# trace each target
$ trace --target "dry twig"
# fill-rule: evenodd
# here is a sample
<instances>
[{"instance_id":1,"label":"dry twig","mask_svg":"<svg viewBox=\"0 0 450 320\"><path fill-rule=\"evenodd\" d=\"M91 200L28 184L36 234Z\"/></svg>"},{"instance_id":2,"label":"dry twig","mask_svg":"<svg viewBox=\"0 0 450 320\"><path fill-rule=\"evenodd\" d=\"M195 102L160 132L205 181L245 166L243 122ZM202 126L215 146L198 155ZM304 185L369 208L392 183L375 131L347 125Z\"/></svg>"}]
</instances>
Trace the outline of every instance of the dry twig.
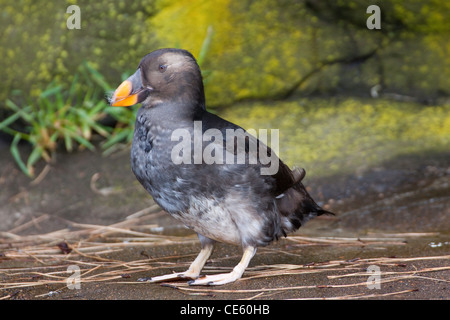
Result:
<instances>
[{"instance_id":1,"label":"dry twig","mask_svg":"<svg viewBox=\"0 0 450 320\"><path fill-rule=\"evenodd\" d=\"M41 234L21 235L19 233L50 218L50 215L44 214L9 231L0 233L0 259L11 260L18 262L24 261L23 266L18 266L0 269L0 299L11 299L13 294L4 290L32 287L57 286L58 289L34 297L40 297L64 290L69 273L66 268L70 265L80 266L80 283L113 283L142 285L142 282L124 280L137 273L153 273L161 269L186 268L189 262L173 263L166 260L181 259L190 260L194 254L167 256L156 258L149 257L133 261L122 261L106 256L134 246L159 246L171 244L199 243L196 237L182 237L143 232L138 230L150 230L157 227L148 217L158 216L159 213L150 213L158 208L151 208L129 216L126 220L107 226L69 222L65 221L67 228ZM402 266L415 261L450 260L450 255L422 257L394 258L381 257L364 259L336 260L306 265L286 264L260 265L249 267L240 282L269 277L299 277L314 274L324 274L323 280L351 279L357 277L369 277L366 271L367 265L373 265L389 267ZM323 288L333 289L362 287L367 285L366 281L359 281L351 283L331 283L327 281L321 284L244 289L190 287L185 283L172 283L163 285L188 295L205 296L214 296L218 294L245 294L250 299L274 296L283 292ZM400 245L405 245L405 238L423 236L423 234L404 233L398 234L374 235L364 238L316 237L293 236L287 239L295 244L323 246ZM381 283L396 282L412 279L427 281L449 282L448 280L430 277L425 274L450 270L449 266L442 266L400 271L395 270L383 271ZM361 293L330 297L326 299L365 299L405 294L416 289L410 289L385 293L369 294ZM213 265L205 266L205 271L212 273L228 272L232 268L213 266L219 261L236 258L235 256L211 259ZM284 250L265 248L264 252L271 254L297 254ZM64 251L57 246L64 242ZM35 261L30 266L29 259ZM7 293L1 296L2 291Z\"/></svg>"}]
</instances>

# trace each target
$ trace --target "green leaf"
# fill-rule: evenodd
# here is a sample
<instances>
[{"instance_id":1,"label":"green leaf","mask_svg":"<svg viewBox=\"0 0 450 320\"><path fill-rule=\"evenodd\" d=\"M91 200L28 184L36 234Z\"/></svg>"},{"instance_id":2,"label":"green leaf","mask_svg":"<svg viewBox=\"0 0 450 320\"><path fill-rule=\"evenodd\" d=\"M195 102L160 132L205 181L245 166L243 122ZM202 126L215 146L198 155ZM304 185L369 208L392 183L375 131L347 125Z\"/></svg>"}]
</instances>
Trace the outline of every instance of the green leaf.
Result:
<instances>
[{"instance_id":1,"label":"green leaf","mask_svg":"<svg viewBox=\"0 0 450 320\"><path fill-rule=\"evenodd\" d=\"M21 170L29 177L33 176L25 164L22 160L18 149L18 144L22 138L22 135L18 132L14 137L10 147L10 151L14 159L18 165Z\"/></svg>"},{"instance_id":2,"label":"green leaf","mask_svg":"<svg viewBox=\"0 0 450 320\"><path fill-rule=\"evenodd\" d=\"M128 130L124 130L120 132L116 134L115 134L103 144L102 148L105 149L107 149L113 145L123 140L127 137L129 133Z\"/></svg>"},{"instance_id":3,"label":"green leaf","mask_svg":"<svg viewBox=\"0 0 450 320\"><path fill-rule=\"evenodd\" d=\"M96 70L86 61L84 61L83 64L84 66L88 71L91 74L92 78L96 84L97 84L103 89L107 91L111 90L111 86L107 83L102 75Z\"/></svg>"},{"instance_id":4,"label":"green leaf","mask_svg":"<svg viewBox=\"0 0 450 320\"><path fill-rule=\"evenodd\" d=\"M42 157L43 149L41 146L36 146L38 147L35 147L29 156L27 162L27 168L30 168Z\"/></svg>"},{"instance_id":5,"label":"green leaf","mask_svg":"<svg viewBox=\"0 0 450 320\"><path fill-rule=\"evenodd\" d=\"M8 99L7 99L5 103L7 107L8 107L14 111L19 112L21 111L20 107L19 107L12 101Z\"/></svg>"},{"instance_id":6,"label":"green leaf","mask_svg":"<svg viewBox=\"0 0 450 320\"><path fill-rule=\"evenodd\" d=\"M96 132L104 137L108 137L110 135L109 131L112 130L108 127L103 126L95 122L93 122L91 126Z\"/></svg>"},{"instance_id":7,"label":"green leaf","mask_svg":"<svg viewBox=\"0 0 450 320\"><path fill-rule=\"evenodd\" d=\"M202 66L210 46L211 42L214 32L211 24L207 29L207 33L202 44L197 61L199 66Z\"/></svg>"},{"instance_id":8,"label":"green leaf","mask_svg":"<svg viewBox=\"0 0 450 320\"><path fill-rule=\"evenodd\" d=\"M78 80L79 76L78 74L75 74L70 87L68 94L69 99L70 99L75 95L77 87ZM70 101L68 100L66 103L67 103Z\"/></svg>"},{"instance_id":9,"label":"green leaf","mask_svg":"<svg viewBox=\"0 0 450 320\"><path fill-rule=\"evenodd\" d=\"M18 112L16 112L1 122L0 123L0 131L3 131L3 129L8 127L9 125L13 123L18 119L20 118L20 113Z\"/></svg>"},{"instance_id":10,"label":"green leaf","mask_svg":"<svg viewBox=\"0 0 450 320\"><path fill-rule=\"evenodd\" d=\"M92 151L95 150L95 146L89 142L89 141L78 135L76 135L72 137L75 140L85 147Z\"/></svg>"},{"instance_id":11,"label":"green leaf","mask_svg":"<svg viewBox=\"0 0 450 320\"><path fill-rule=\"evenodd\" d=\"M73 146L71 137L68 133L64 133L63 135L65 143L66 150L70 152L73 150Z\"/></svg>"},{"instance_id":12,"label":"green leaf","mask_svg":"<svg viewBox=\"0 0 450 320\"><path fill-rule=\"evenodd\" d=\"M61 86L55 86L52 84L50 84L47 89L40 94L40 98L42 98L44 99L56 94L57 93L61 91Z\"/></svg>"}]
</instances>

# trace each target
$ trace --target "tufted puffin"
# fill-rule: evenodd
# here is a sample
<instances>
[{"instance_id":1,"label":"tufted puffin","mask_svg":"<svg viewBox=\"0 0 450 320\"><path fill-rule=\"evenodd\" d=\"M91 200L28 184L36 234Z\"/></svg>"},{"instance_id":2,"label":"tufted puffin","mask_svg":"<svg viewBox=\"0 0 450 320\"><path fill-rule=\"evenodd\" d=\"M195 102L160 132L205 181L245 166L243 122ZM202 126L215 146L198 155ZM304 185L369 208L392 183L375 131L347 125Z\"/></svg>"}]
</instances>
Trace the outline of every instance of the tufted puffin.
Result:
<instances>
[{"instance_id":1,"label":"tufted puffin","mask_svg":"<svg viewBox=\"0 0 450 320\"><path fill-rule=\"evenodd\" d=\"M333 214L319 207L308 193L301 181L305 175L305 170L297 168L292 170L279 159L275 153L264 142L249 134L242 128L207 111L201 72L196 60L190 52L180 49L167 48L154 51L143 57L135 73L121 84L110 99L111 106L129 106L139 103L143 104L137 113L131 151L131 168L137 179L153 198L156 203L173 217L197 233L202 249L187 271L148 278L149 282L156 282L188 278L189 285L220 285L233 282L242 276L258 247L267 245L274 240L293 232L310 219L323 214ZM230 273L200 276L200 272L211 254L216 241L242 246L243 257Z\"/></svg>"}]
</instances>

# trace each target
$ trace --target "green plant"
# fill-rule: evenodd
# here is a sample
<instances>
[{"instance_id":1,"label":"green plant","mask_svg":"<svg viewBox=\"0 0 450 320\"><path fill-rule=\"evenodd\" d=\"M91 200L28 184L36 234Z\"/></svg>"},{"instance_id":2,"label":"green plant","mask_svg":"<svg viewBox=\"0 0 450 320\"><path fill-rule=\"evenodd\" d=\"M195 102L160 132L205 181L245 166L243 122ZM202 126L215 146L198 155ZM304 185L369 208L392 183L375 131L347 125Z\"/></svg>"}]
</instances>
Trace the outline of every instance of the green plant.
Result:
<instances>
[{"instance_id":1,"label":"green plant","mask_svg":"<svg viewBox=\"0 0 450 320\"><path fill-rule=\"evenodd\" d=\"M131 143L134 135L134 125L136 117L136 113L140 106L136 105L131 107L125 108L112 107L108 107L105 111L106 112L117 121L117 123L112 132L107 138L102 145L103 155L108 155L114 152L119 144L127 144Z\"/></svg>"},{"instance_id":2,"label":"green plant","mask_svg":"<svg viewBox=\"0 0 450 320\"><path fill-rule=\"evenodd\" d=\"M69 86L53 81L44 89L36 99L28 98L26 104L23 108L10 99L6 99L6 106L13 113L0 123L0 130L10 134L14 137L10 147L11 154L22 171L31 178L34 174L34 164L41 159L50 162L58 145L63 144L67 151L72 151L76 143L80 146L91 150L95 148L91 141L93 133L97 133L105 138L101 145L105 156L117 150L119 144L130 144L134 135L134 123L139 105L128 108L109 107L104 94L112 92L112 88L101 74L85 60L79 67ZM199 65L203 62L208 52L213 34L212 27L209 27L201 48L198 59ZM26 161L22 160L18 146L21 139L31 143L32 150ZM117 122L114 127L105 126L99 122L107 116L111 117ZM125 80L130 74L124 73L121 80ZM205 78L209 75L209 71L202 71ZM22 130L14 129L21 126ZM20 122L19 126L14 124Z\"/></svg>"},{"instance_id":3,"label":"green plant","mask_svg":"<svg viewBox=\"0 0 450 320\"><path fill-rule=\"evenodd\" d=\"M101 75L86 62L80 66L78 74L74 75L70 88L66 89L52 81L36 100L27 99L27 106L21 107L10 99L6 99L6 105L13 113L0 123L0 130L14 136L10 149L13 157L22 171L30 177L34 175L33 165L42 158L49 163L60 141L70 153L74 148L74 143L78 143L82 147L93 150L94 146L91 142L93 131L105 137L109 136L112 129L99 123L99 120L105 117L107 104L103 97L105 89L110 88ZM22 160L17 146L21 140L28 141L32 146L32 150L26 161ZM12 126L18 121L22 122L24 129L18 130ZM81 82L91 84L83 87Z\"/></svg>"}]
</instances>

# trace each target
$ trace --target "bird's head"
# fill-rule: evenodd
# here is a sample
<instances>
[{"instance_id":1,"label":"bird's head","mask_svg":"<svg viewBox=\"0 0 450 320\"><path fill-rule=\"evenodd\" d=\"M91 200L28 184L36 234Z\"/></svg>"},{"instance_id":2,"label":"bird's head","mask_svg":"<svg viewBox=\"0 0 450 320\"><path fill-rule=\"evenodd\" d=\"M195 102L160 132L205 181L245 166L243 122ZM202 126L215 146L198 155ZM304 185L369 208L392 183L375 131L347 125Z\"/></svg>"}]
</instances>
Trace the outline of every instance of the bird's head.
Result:
<instances>
[{"instance_id":1,"label":"bird's head","mask_svg":"<svg viewBox=\"0 0 450 320\"><path fill-rule=\"evenodd\" d=\"M186 105L193 104L205 108L204 91L201 73L198 65L192 54L185 50L177 49L159 49L148 54L143 58L139 64L137 71L120 85L115 91L110 101L111 106L130 106L142 102L144 107L152 107L161 103L183 104Z\"/></svg>"}]
</instances>

